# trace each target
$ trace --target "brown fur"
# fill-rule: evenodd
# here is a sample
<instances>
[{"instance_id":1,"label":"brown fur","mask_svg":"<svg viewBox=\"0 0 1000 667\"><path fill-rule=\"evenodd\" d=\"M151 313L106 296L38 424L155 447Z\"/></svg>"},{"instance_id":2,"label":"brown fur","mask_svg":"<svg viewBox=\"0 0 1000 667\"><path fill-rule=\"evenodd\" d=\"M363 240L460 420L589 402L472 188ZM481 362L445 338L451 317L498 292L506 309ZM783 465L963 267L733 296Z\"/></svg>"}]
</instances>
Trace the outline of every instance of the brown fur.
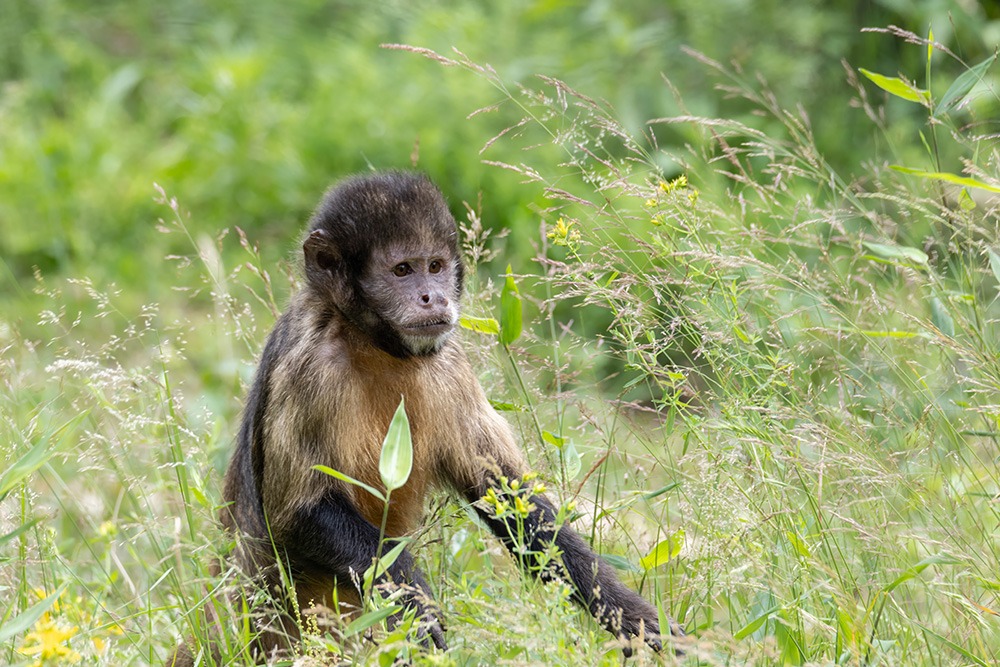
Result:
<instances>
[{"instance_id":1,"label":"brown fur","mask_svg":"<svg viewBox=\"0 0 1000 667\"><path fill-rule=\"evenodd\" d=\"M295 647L302 611L330 608L334 614L352 614L361 606L356 580L376 556L383 501L364 490L313 468L322 464L385 493L379 470L380 447L398 404L404 398L412 436L413 468L406 484L392 492L384 532L391 538L411 534L422 521L426 493L443 486L466 500L533 576L571 581L575 599L611 632L627 641L636 636L659 649L657 610L624 586L569 526L555 526L556 510L543 495L531 495L531 515L514 521L493 515L477 501L496 484L500 474L514 479L526 470L509 426L491 407L452 330L457 321L463 276L454 222L439 192L425 177L396 173L350 179L327 193L313 217L303 244L306 281L270 334L246 406L236 448L226 475L221 523L239 537L232 560L249 580L244 587L247 600L262 588L273 598L255 625L261 632L255 658ZM377 584L404 588L404 604L416 611L424 640L445 648L444 634L428 587L409 552L404 551ZM189 667L194 663L190 649L183 645L168 664ZM543 556L554 543L562 554L561 563ZM210 645L208 653L218 659L220 653Z\"/></svg>"}]
</instances>

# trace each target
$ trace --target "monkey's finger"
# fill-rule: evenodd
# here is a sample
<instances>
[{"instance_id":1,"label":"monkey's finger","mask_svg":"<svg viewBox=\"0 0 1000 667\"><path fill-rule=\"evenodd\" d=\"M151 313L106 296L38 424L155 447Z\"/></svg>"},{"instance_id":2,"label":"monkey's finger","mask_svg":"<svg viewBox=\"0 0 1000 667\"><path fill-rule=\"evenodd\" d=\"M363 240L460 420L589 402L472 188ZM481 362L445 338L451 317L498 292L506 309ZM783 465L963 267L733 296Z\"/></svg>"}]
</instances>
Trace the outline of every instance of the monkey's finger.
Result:
<instances>
[{"instance_id":1,"label":"monkey's finger","mask_svg":"<svg viewBox=\"0 0 1000 667\"><path fill-rule=\"evenodd\" d=\"M436 622L430 625L430 636L435 646L441 650L447 650L447 643L445 639L443 628Z\"/></svg>"}]
</instances>

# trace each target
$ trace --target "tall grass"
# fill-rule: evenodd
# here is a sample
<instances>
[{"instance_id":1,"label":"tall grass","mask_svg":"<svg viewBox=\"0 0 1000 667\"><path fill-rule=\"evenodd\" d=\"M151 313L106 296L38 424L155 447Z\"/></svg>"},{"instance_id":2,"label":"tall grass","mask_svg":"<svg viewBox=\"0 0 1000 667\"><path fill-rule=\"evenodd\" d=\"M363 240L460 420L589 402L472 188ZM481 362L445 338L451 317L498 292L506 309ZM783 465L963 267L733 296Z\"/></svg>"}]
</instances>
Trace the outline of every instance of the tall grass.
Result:
<instances>
[{"instance_id":1,"label":"tall grass","mask_svg":"<svg viewBox=\"0 0 1000 667\"><path fill-rule=\"evenodd\" d=\"M694 53L725 94L739 97L783 131L774 137L745 122L688 115L652 120L641 137L626 132L611 109L555 80L539 78L537 88L512 88L491 69L462 57L420 52L495 85L499 104L518 107L524 120L484 143L484 160L499 141L525 148L523 163L490 165L523 175L526 194L540 193L537 266L514 267L529 322L517 341L465 333L488 392L519 429L532 462L576 523L637 588L684 624L690 635L681 658L640 653L635 662L702 664L989 665L1000 659L1000 476L998 442L1000 233L993 188L998 167L994 142L968 119L970 87L948 108L948 90L915 95L930 119L924 137L896 138L870 84L847 72L878 144L856 174L837 173L812 140L811 118L782 106L764 84ZM44 341L25 340L13 324L0 331L0 445L6 461L0 483L1 661L13 664L157 664L182 637L207 630L200 610L228 581L210 568L229 547L214 518L239 402L261 341L295 279L287 267L264 267L254 244L238 231L212 240L190 234L181 206L161 192L162 230L185 240L190 256L174 258L185 298L131 312L117 309L121 287L36 281ZM606 634L570 604L568 588L523 580L500 546L454 502L437 497L414 548L441 602L452 651L413 654L419 664L617 664L621 658ZM470 316L495 316L505 273L473 206L463 222L467 253L479 269L465 307ZM389 664L410 647L406 637L375 631L380 643L353 636L337 659L352 664ZM656 143L666 126L689 138L688 150L662 150ZM228 630L227 664L239 664L240 627ZM223 245L242 245L243 263L225 266ZM565 157L560 165L543 158L555 144ZM915 171L964 174L958 182ZM910 172L887 167L898 159Z\"/></svg>"}]
</instances>

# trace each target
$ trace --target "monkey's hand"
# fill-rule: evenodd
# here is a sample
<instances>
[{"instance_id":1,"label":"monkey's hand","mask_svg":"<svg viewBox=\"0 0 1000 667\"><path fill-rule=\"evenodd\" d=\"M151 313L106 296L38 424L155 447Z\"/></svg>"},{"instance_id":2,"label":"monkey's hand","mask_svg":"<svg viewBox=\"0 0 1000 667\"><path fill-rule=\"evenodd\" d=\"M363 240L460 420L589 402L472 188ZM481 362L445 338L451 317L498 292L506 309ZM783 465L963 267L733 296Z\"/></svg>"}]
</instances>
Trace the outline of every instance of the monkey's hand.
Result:
<instances>
[{"instance_id":1,"label":"monkey's hand","mask_svg":"<svg viewBox=\"0 0 1000 667\"><path fill-rule=\"evenodd\" d=\"M431 597L426 585L421 581L417 581L403 587L403 593L399 601L405 608L412 610L415 614L414 627L419 641L427 648L434 646L442 650L447 650L447 645L444 634L444 626L439 614L438 606ZM388 619L388 624L390 629L394 628L402 618L402 614L396 614Z\"/></svg>"},{"instance_id":2,"label":"monkey's hand","mask_svg":"<svg viewBox=\"0 0 1000 667\"><path fill-rule=\"evenodd\" d=\"M657 611L653 606L631 591L627 591L624 602L621 607L610 606L602 609L598 618L602 624L622 641L622 650L625 657L630 657L636 645L635 639L640 639L655 651L661 652L662 644ZM671 620L669 630L671 635L684 636L682 628Z\"/></svg>"}]
</instances>

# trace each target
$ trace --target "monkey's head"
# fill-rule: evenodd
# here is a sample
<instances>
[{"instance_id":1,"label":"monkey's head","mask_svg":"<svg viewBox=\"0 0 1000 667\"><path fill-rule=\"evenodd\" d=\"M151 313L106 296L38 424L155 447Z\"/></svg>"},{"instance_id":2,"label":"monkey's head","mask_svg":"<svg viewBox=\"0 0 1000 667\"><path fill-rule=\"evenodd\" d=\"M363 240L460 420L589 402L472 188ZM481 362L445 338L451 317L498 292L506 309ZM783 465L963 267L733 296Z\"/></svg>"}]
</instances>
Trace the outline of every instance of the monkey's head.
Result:
<instances>
[{"instance_id":1,"label":"monkey's head","mask_svg":"<svg viewBox=\"0 0 1000 667\"><path fill-rule=\"evenodd\" d=\"M313 214L303 246L307 287L332 307L379 348L399 358L432 354L441 348L456 326L464 273L458 249L456 224L440 191L423 175L405 172L390 172L349 178L329 190Z\"/></svg>"}]
</instances>

